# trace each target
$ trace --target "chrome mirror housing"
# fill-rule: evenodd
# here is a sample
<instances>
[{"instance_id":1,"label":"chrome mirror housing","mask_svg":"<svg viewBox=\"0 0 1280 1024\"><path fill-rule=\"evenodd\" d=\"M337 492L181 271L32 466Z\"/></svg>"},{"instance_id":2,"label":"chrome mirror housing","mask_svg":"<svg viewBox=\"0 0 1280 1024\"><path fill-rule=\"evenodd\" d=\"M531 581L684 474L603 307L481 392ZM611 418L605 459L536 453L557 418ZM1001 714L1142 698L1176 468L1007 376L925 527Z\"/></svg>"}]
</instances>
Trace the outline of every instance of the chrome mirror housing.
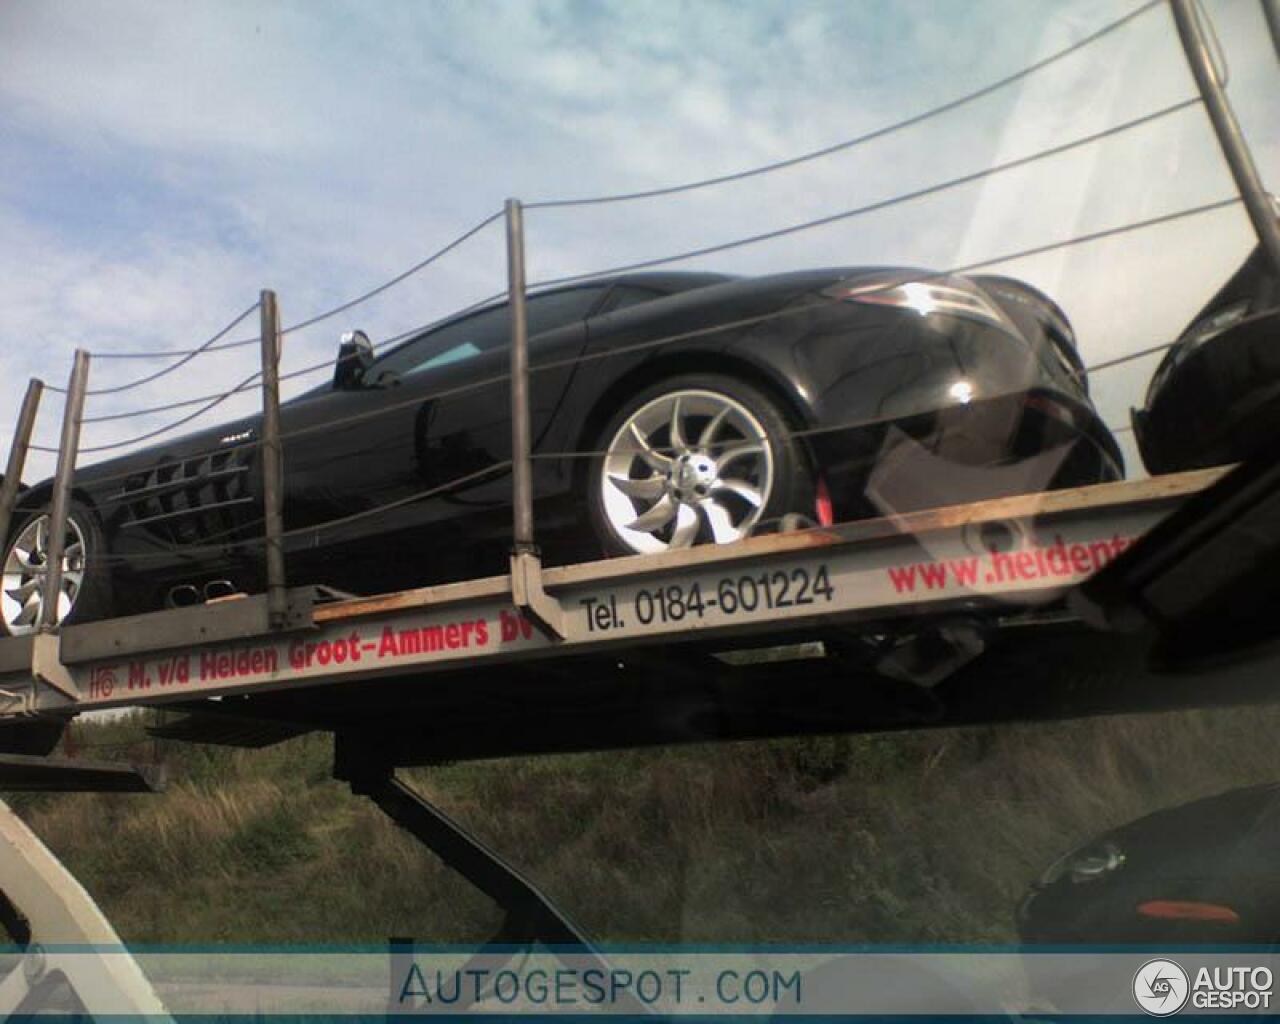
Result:
<instances>
[{"instance_id":1,"label":"chrome mirror housing","mask_svg":"<svg viewBox=\"0 0 1280 1024\"><path fill-rule=\"evenodd\" d=\"M365 373L374 362L374 352L372 343L363 330L355 330L342 333L334 372L333 385L335 390L350 389L359 385Z\"/></svg>"}]
</instances>

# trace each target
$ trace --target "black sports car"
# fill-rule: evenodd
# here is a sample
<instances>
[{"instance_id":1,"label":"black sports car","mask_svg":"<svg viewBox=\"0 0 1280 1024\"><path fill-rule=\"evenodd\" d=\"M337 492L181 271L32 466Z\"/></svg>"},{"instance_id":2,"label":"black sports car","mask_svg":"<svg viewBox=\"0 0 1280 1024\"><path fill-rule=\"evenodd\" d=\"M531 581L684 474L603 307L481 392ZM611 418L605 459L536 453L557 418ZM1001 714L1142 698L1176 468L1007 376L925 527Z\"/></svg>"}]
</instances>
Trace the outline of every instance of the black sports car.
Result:
<instances>
[{"instance_id":1,"label":"black sports car","mask_svg":"<svg viewBox=\"0 0 1280 1024\"><path fill-rule=\"evenodd\" d=\"M749 279L705 273L642 273L536 294L528 299L536 532L548 562L734 541L788 513L802 513L822 523L907 508L1114 479L1122 473L1120 451L1092 408L1068 321L1054 303L1025 284L1000 277L945 277L915 270L873 268L812 271ZM321 583L364 594L506 571L511 522L508 307L496 304L437 326L376 357L359 333L341 348L333 381L282 407L287 570L290 584ZM77 471L59 620L92 618L261 585L259 418L251 417ZM46 481L24 493L5 552L0 603L4 627L11 633L29 632L38 618L50 486ZM922 461L955 473L920 472ZM1028 472L1008 471L1025 458Z\"/></svg>"},{"instance_id":2,"label":"black sports car","mask_svg":"<svg viewBox=\"0 0 1280 1024\"><path fill-rule=\"evenodd\" d=\"M1027 943L1100 945L1115 944L1274 944L1280 937L1280 887L1275 882L1274 859L1280 846L1280 785L1272 783L1234 790L1148 815L1096 838L1055 861L1034 885L1018 911L1018 929Z\"/></svg>"},{"instance_id":3,"label":"black sports car","mask_svg":"<svg viewBox=\"0 0 1280 1024\"><path fill-rule=\"evenodd\" d=\"M1155 812L1103 834L1056 860L1033 885L1017 911L1017 929L1024 944L1087 947L1131 946L1161 948L1184 945L1214 947L1274 946L1280 937L1280 886L1276 885L1275 858L1280 846L1280 785L1273 783L1241 788ZM1096 958L1080 957L1080 969L1064 971L1062 959L1028 956L1024 960L1030 986L1036 997L1052 1006L1070 1006L1074 994L1114 983L1114 972Z\"/></svg>"},{"instance_id":4,"label":"black sports car","mask_svg":"<svg viewBox=\"0 0 1280 1024\"><path fill-rule=\"evenodd\" d=\"M1260 244L1171 346L1149 383L1145 407L1132 413L1135 434L1146 469L1156 474L1235 463L1272 444L1280 426L1280 281Z\"/></svg>"}]
</instances>

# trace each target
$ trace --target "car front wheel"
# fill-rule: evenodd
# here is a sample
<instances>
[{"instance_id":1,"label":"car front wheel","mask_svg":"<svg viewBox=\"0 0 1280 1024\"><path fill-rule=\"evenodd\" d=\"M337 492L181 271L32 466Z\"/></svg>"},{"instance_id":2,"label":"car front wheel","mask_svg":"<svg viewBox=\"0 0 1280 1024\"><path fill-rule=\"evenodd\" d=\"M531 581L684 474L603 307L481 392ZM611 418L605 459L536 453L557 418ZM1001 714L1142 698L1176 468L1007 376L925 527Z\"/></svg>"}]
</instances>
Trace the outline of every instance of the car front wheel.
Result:
<instances>
[{"instance_id":1,"label":"car front wheel","mask_svg":"<svg viewBox=\"0 0 1280 1024\"><path fill-rule=\"evenodd\" d=\"M603 458L596 460L591 474L590 497L594 525L607 554L657 553L704 543L731 543L747 537L754 528L792 512L810 513L813 504L811 478L805 458L776 402L752 385L721 375L699 374L676 377L643 390L623 405L602 433Z\"/></svg>"}]
</instances>

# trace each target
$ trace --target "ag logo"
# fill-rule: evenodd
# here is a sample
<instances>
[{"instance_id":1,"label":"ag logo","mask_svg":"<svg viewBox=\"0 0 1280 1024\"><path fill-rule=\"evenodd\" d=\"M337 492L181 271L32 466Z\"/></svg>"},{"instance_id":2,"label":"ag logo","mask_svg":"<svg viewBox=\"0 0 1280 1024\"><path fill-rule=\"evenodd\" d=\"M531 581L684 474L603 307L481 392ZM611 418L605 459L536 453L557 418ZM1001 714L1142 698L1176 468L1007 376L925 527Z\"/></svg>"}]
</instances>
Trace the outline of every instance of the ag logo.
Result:
<instances>
[{"instance_id":1,"label":"ag logo","mask_svg":"<svg viewBox=\"0 0 1280 1024\"><path fill-rule=\"evenodd\" d=\"M1190 990L1190 981L1182 967L1172 960L1164 959L1153 959L1143 964L1134 976L1132 988L1135 1000L1141 1009L1154 1016L1169 1016L1180 1010L1187 1002Z\"/></svg>"}]
</instances>

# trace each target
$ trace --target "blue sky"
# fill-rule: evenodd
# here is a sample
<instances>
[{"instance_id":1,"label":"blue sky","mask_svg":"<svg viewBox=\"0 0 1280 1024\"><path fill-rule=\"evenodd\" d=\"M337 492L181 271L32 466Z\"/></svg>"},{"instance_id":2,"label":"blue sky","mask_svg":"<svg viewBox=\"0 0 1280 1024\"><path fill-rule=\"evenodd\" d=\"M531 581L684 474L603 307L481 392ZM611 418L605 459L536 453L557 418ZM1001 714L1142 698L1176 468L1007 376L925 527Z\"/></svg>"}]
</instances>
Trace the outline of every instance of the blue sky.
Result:
<instances>
[{"instance_id":1,"label":"blue sky","mask_svg":"<svg viewBox=\"0 0 1280 1024\"><path fill-rule=\"evenodd\" d=\"M527 200L657 187L775 161L856 135L976 89L1074 41L1137 6L1136 0L864 0L548 2L276 3L8 0L0 6L0 206L0 437L6 442L27 375L63 384L76 345L99 352L193 346L251 303L262 286L277 289L287 323L376 285L517 196ZM1193 94L1167 11L1156 8L1080 54L954 114L831 158L727 187L599 209L531 212L529 222L531 278L584 271L718 242L843 210L1072 140ZM1084 150L867 217L685 265L746 273L865 262L947 267L1219 199L1233 191L1202 112L1195 108ZM1235 209L1001 268L1047 289L1069 311L1089 362L1168 340L1251 247L1247 218ZM286 369L326 359L343 329L364 326L375 340L455 310L504 286L505 262L496 226L441 263L368 305L287 339ZM1255 0L1208 0L1231 70L1229 91L1271 188L1280 180L1280 71ZM253 348L205 360L151 387L91 401L90 414L207 393L252 371ZM1126 423L1155 358L1095 377L1095 394L1109 423ZM139 363L98 360L91 383L101 387L139 374ZM85 444L111 442L164 417L88 428ZM57 403L47 400L38 432L45 442L57 436ZM249 394L199 422L252 409ZM26 478L47 474L51 460L35 459Z\"/></svg>"}]
</instances>

